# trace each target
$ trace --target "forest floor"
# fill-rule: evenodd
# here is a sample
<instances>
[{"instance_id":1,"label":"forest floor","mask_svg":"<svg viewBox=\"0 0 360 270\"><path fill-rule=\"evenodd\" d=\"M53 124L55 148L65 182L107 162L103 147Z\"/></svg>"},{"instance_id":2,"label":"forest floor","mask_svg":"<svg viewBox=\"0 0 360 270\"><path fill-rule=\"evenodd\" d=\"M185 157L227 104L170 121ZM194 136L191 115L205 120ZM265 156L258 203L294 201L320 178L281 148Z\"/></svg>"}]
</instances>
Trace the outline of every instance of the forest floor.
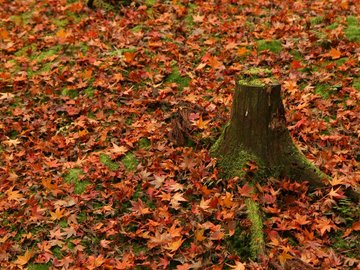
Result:
<instances>
[{"instance_id":1,"label":"forest floor","mask_svg":"<svg viewBox=\"0 0 360 270\"><path fill-rule=\"evenodd\" d=\"M49 0L1 0L0 16L0 269L9 269L296 269L298 262L310 269L354 269L360 265L360 207L344 195L345 188L355 188L360 182L360 88L359 65L360 53L359 0L303 1L228 0L216 1L140 1L116 11L87 8L83 1ZM256 186L258 197L253 196L251 187L238 178L226 179L208 152L229 118L235 82L242 71L253 67L269 67L281 83L288 125L294 140L307 157L332 179L327 187L310 192L307 185L283 179L268 179ZM266 241L265 255L256 261L249 260L248 245L250 226L246 213L245 200L252 195L262 208ZM249 165L250 176L255 166Z\"/></svg>"}]
</instances>

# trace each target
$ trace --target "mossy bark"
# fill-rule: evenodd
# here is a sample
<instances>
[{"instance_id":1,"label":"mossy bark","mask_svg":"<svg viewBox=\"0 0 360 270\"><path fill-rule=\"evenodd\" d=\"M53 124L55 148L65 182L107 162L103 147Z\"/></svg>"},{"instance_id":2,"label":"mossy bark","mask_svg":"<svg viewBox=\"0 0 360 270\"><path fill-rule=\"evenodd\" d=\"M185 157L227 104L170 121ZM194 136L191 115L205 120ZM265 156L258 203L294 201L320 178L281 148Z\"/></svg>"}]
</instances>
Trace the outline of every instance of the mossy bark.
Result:
<instances>
[{"instance_id":1,"label":"mossy bark","mask_svg":"<svg viewBox=\"0 0 360 270\"><path fill-rule=\"evenodd\" d=\"M249 161L255 162L258 167L254 180L265 179L270 176L285 177L299 181L309 181L312 186L318 186L323 184L323 180L329 178L307 160L293 142L286 125L285 112L280 93L281 89L280 85L271 78L271 73L266 70L249 70L248 75L237 83L234 96L230 122L226 125L222 134L211 150L213 156L217 157L220 165L229 177L237 176L243 177L245 173L244 168ZM251 222L251 239L249 248L253 259L255 259L264 252L265 244L262 229L262 219L259 207L255 201L248 199L246 202L248 217Z\"/></svg>"},{"instance_id":2,"label":"mossy bark","mask_svg":"<svg viewBox=\"0 0 360 270\"><path fill-rule=\"evenodd\" d=\"M212 149L212 153L220 159L220 163L225 169L229 170L229 175L238 175L237 171L241 171L240 167L250 160L255 161L259 168L259 172L265 177L271 176L280 177L285 177L299 181L309 181L311 186L318 186L323 185L323 180L330 178L308 161L305 157L293 142L286 125L285 112L281 99L280 92L281 88L279 84L261 85L261 86L242 84L238 84L234 96L230 123L225 128L223 133Z\"/></svg>"}]
</instances>

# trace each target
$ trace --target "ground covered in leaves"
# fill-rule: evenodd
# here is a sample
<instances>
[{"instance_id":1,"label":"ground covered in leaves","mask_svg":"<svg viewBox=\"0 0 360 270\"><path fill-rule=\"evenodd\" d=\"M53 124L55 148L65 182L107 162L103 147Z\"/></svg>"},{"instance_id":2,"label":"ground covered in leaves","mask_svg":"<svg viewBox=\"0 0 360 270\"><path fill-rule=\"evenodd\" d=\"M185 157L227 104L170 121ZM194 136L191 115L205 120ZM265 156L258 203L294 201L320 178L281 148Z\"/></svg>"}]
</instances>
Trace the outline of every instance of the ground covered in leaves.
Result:
<instances>
[{"instance_id":1,"label":"ground covered in leaves","mask_svg":"<svg viewBox=\"0 0 360 270\"><path fill-rule=\"evenodd\" d=\"M214 1L137 1L116 11L87 8L85 2L73 0L2 0L0 11L0 259L1 269L277 269L295 269L298 262L310 269L353 269L359 266L359 210L354 202L342 195L344 188L359 185L360 92L359 61L360 56L359 1L342 0L322 1L234 1L230 0ZM248 259L249 222L246 216L245 198L251 196L251 188L240 179L225 179L208 152L227 121L237 76L250 67L269 67L281 83L289 128L296 142L310 160L333 178L328 188L309 193L305 184L291 183L285 179L269 179L257 187L257 200L262 207L266 240L266 255L255 262Z\"/></svg>"}]
</instances>

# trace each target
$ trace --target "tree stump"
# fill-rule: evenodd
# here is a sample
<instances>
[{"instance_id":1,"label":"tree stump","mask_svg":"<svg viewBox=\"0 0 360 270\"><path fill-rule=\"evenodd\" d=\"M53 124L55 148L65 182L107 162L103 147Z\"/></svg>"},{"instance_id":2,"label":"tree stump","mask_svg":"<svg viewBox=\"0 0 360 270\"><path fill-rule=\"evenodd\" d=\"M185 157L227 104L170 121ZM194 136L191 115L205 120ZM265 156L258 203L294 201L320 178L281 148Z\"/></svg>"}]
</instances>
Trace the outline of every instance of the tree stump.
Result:
<instances>
[{"instance_id":1,"label":"tree stump","mask_svg":"<svg viewBox=\"0 0 360 270\"><path fill-rule=\"evenodd\" d=\"M313 187L323 185L322 180L329 178L306 159L299 149L294 144L286 125L285 112L280 93L282 87L271 77L271 71L266 69L250 69L245 74L243 78L237 83L234 95L230 122L226 126L221 136L213 146L211 152L218 160L226 175L230 177L244 177L246 173L244 169L249 162L255 162L258 168L251 179L256 181L270 177L287 177L296 181L308 180ZM248 216L251 224L249 249L252 259L256 259L264 253L265 243L262 228L262 219L258 204L250 198L246 200Z\"/></svg>"},{"instance_id":2,"label":"tree stump","mask_svg":"<svg viewBox=\"0 0 360 270\"><path fill-rule=\"evenodd\" d=\"M219 158L220 165L224 168L227 174L231 176L242 176L244 172L243 169L247 162L252 161L256 162L259 169L258 174L259 177L286 177L298 181L309 181L310 185L314 187L324 185L323 180L330 178L308 161L294 143L286 126L285 112L280 93L282 87L271 76L271 71L264 69L252 69L247 72L242 80L238 81L234 95L230 122L226 126L222 134L219 139L212 148L213 155Z\"/></svg>"}]
</instances>

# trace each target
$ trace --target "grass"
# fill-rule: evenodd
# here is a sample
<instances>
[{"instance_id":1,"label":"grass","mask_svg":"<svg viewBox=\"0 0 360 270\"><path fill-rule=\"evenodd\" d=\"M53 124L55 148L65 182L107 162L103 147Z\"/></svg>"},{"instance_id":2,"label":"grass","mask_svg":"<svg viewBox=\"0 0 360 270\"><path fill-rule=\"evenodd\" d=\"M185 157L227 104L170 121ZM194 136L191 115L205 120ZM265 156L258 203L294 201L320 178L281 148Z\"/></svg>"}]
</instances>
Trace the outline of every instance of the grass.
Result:
<instances>
[{"instance_id":1,"label":"grass","mask_svg":"<svg viewBox=\"0 0 360 270\"><path fill-rule=\"evenodd\" d=\"M347 19L347 26L344 31L345 35L349 41L356 42L360 42L360 29L358 19L354 16L348 16Z\"/></svg>"},{"instance_id":2,"label":"grass","mask_svg":"<svg viewBox=\"0 0 360 270\"><path fill-rule=\"evenodd\" d=\"M116 171L119 167L119 163L118 165L115 161L114 163L111 158L107 155L102 153L101 155L100 153L100 162L104 165L110 170L112 171Z\"/></svg>"},{"instance_id":3,"label":"grass","mask_svg":"<svg viewBox=\"0 0 360 270\"><path fill-rule=\"evenodd\" d=\"M139 163L137 158L136 157L133 153L127 153L121 160L121 161L125 167L128 171L135 171L138 164Z\"/></svg>"},{"instance_id":4,"label":"grass","mask_svg":"<svg viewBox=\"0 0 360 270\"><path fill-rule=\"evenodd\" d=\"M259 52L263 51L268 50L272 52L277 54L281 52L282 48L281 42L278 40L258 40L257 43L257 49Z\"/></svg>"},{"instance_id":5,"label":"grass","mask_svg":"<svg viewBox=\"0 0 360 270\"><path fill-rule=\"evenodd\" d=\"M183 90L186 87L188 87L191 79L187 76L182 76L178 68L174 66L172 70L172 72L166 79L167 82L176 83L178 86L179 90Z\"/></svg>"},{"instance_id":6,"label":"grass","mask_svg":"<svg viewBox=\"0 0 360 270\"><path fill-rule=\"evenodd\" d=\"M72 168L74 169L70 169L68 173L64 175L64 178L65 182L72 184L74 184L74 193L77 194L82 194L86 189L86 188L90 183L90 182L82 180L81 182L79 178L80 176L81 175L85 173L80 169L78 168Z\"/></svg>"}]
</instances>

